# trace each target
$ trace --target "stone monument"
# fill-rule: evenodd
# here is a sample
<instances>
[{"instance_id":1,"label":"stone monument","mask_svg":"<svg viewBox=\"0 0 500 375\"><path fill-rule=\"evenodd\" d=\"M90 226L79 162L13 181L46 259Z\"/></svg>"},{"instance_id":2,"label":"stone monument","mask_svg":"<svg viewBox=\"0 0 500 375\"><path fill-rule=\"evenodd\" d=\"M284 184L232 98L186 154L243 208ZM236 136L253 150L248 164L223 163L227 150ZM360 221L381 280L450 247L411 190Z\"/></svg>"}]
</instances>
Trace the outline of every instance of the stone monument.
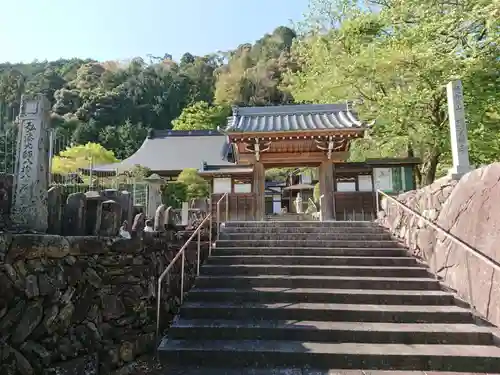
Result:
<instances>
[{"instance_id":1,"label":"stone monument","mask_svg":"<svg viewBox=\"0 0 500 375\"><path fill-rule=\"evenodd\" d=\"M148 199L147 210L146 214L148 219L154 219L157 207L162 204L162 197L161 186L165 183L164 179L157 174L152 174L152 175L144 179L148 185Z\"/></svg>"},{"instance_id":2,"label":"stone monument","mask_svg":"<svg viewBox=\"0 0 500 375\"><path fill-rule=\"evenodd\" d=\"M465 114L462 84L460 80L451 81L447 86L447 94L449 118L451 141L451 146L453 162L453 166L449 173L453 179L459 179L465 174L469 172L471 168L469 162L467 127L465 119Z\"/></svg>"},{"instance_id":3,"label":"stone monument","mask_svg":"<svg viewBox=\"0 0 500 375\"><path fill-rule=\"evenodd\" d=\"M42 95L28 96L22 96L18 127L18 136L14 180L14 194L12 210L12 221L15 226L21 229L32 230L39 232L46 232L48 227L48 203L49 147L48 134L50 102Z\"/></svg>"}]
</instances>

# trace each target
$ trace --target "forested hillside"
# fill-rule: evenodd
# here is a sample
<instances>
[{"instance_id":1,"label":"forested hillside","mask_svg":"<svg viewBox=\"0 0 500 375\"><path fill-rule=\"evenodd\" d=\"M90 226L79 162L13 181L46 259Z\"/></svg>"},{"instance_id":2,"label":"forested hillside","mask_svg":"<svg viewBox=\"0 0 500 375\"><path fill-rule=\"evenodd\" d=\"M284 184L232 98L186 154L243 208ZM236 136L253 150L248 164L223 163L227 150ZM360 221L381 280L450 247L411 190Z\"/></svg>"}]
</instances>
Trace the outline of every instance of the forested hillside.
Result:
<instances>
[{"instance_id":1,"label":"forested hillside","mask_svg":"<svg viewBox=\"0 0 500 375\"><path fill-rule=\"evenodd\" d=\"M500 25L500 0L494 0L374 0L360 7L358 1L342 0L312 0L309 12L295 30L281 26L253 43L243 44L231 51L204 56L185 54L176 62L167 53L164 57L133 58L129 61L64 60L26 64L0 64L0 120L9 127L18 112L20 97L23 93L45 92L52 104L52 124L62 139L76 143L96 142L113 151L120 160L127 157L140 146L149 129L190 129L213 128L224 123L231 105L274 105L298 102L330 103L354 100L361 117L378 121L368 137L353 147L353 159L380 156L421 156L424 162L420 169L421 183L428 183L447 167L450 161L445 85L451 78L463 79L466 97L472 162L480 164L498 160L500 153L500 63L499 59Z\"/></svg>"}]
</instances>

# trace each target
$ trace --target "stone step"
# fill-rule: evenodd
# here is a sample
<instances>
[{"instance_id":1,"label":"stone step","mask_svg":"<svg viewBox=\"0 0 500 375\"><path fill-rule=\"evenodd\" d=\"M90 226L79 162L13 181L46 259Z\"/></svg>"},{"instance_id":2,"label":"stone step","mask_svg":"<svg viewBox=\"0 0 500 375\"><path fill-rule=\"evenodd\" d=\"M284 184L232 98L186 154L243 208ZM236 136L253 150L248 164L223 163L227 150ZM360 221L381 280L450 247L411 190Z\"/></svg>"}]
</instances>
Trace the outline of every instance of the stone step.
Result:
<instances>
[{"instance_id":1,"label":"stone step","mask_svg":"<svg viewBox=\"0 0 500 375\"><path fill-rule=\"evenodd\" d=\"M397 241L389 240L379 240L375 241L365 240L314 240L295 240L291 239L283 240L274 240L218 240L215 247L295 247L293 248L302 247L307 247L305 248L316 247L343 248L403 248Z\"/></svg>"},{"instance_id":2,"label":"stone step","mask_svg":"<svg viewBox=\"0 0 500 375\"><path fill-rule=\"evenodd\" d=\"M323 275L328 276L354 276L367 277L371 276L380 277L404 277L409 278L430 276L426 268L420 267L376 266L366 266L322 265L318 266L314 265L243 265L236 264L232 265L222 265L204 264L201 271L205 275L236 275L241 276L272 275L303 276L312 275L319 276Z\"/></svg>"},{"instance_id":3,"label":"stone step","mask_svg":"<svg viewBox=\"0 0 500 375\"><path fill-rule=\"evenodd\" d=\"M345 343L375 343L380 344L401 343L411 345L420 344L485 345L493 345L493 337L491 331L485 327L480 327L473 324L411 324L347 322L312 321L298 321L290 320L286 321L232 320L183 319L176 318L167 336L172 339L211 340L271 340Z\"/></svg>"},{"instance_id":4,"label":"stone step","mask_svg":"<svg viewBox=\"0 0 500 375\"><path fill-rule=\"evenodd\" d=\"M302 233L298 232L292 233L264 233L260 232L250 233L234 233L222 232L220 236L220 240L239 241L249 241L262 240L269 241L290 240L292 237L294 241L342 241L346 240L357 241L391 241L392 239L389 233L353 233L349 232L339 233L331 233L327 232L323 233Z\"/></svg>"},{"instance_id":5,"label":"stone step","mask_svg":"<svg viewBox=\"0 0 500 375\"><path fill-rule=\"evenodd\" d=\"M249 228L270 227L308 227L315 226L313 227L336 228L338 227L343 228L383 228L371 221L322 221L324 222L316 221L283 221L235 221L223 223L223 227L245 227Z\"/></svg>"},{"instance_id":6,"label":"stone step","mask_svg":"<svg viewBox=\"0 0 500 375\"><path fill-rule=\"evenodd\" d=\"M472 372L413 371L370 370L353 370L331 369L319 369L308 367L281 367L275 366L258 368L256 367L232 368L210 367L205 366L201 367L191 366L170 366L160 375L480 375L480 373ZM490 375L499 375L497 374L487 373Z\"/></svg>"},{"instance_id":7,"label":"stone step","mask_svg":"<svg viewBox=\"0 0 500 375\"><path fill-rule=\"evenodd\" d=\"M222 341L174 340L162 340L159 349L159 355L162 362L170 364L184 364L210 366L219 366L223 363L225 367L236 367L255 366L260 367L293 366L314 366L318 368L328 369L332 368L351 369L387 370L397 368L398 370L479 372L490 373L497 372L500 367L500 348L492 346L440 345L371 344L355 343L321 343L297 341L258 341L254 340L244 341Z\"/></svg>"},{"instance_id":8,"label":"stone step","mask_svg":"<svg viewBox=\"0 0 500 375\"><path fill-rule=\"evenodd\" d=\"M239 255L232 256L218 255L212 255L206 262L206 264L228 265L231 264L268 264L291 265L340 265L363 266L402 266L425 267L425 265L417 262L416 258L410 257L374 257L352 256L318 256L312 255L308 256L304 255Z\"/></svg>"},{"instance_id":9,"label":"stone step","mask_svg":"<svg viewBox=\"0 0 500 375\"><path fill-rule=\"evenodd\" d=\"M233 303L185 302L181 307L180 317L191 319L225 319L242 320L246 319L277 320L306 320L323 321L334 320L338 322L381 322L404 323L472 323L473 317L469 310L457 306L405 305L373 305L351 304L287 303Z\"/></svg>"},{"instance_id":10,"label":"stone step","mask_svg":"<svg viewBox=\"0 0 500 375\"><path fill-rule=\"evenodd\" d=\"M311 255L316 256L346 256L387 257L408 256L408 251L402 247L384 248L377 247L367 248L354 248L338 247L334 248L328 247L273 247L235 247L223 247L219 242L214 249L213 255L224 255L274 255L307 256Z\"/></svg>"},{"instance_id":11,"label":"stone step","mask_svg":"<svg viewBox=\"0 0 500 375\"><path fill-rule=\"evenodd\" d=\"M375 226L371 227L340 227L310 226L299 226L295 227L291 226L284 226L284 227L269 225L271 226L245 227L241 227L231 226L222 228L222 233L291 233L345 233L348 231L353 234L365 234L374 233L372 234L388 233L384 228Z\"/></svg>"},{"instance_id":12,"label":"stone step","mask_svg":"<svg viewBox=\"0 0 500 375\"><path fill-rule=\"evenodd\" d=\"M297 288L263 288L241 289L219 288L204 289L200 288L194 288L188 294L187 301L192 302L199 302L203 301L212 302L225 302L230 301L238 303L248 302L271 303L325 303L358 304L403 305L453 305L455 300L453 294L438 290L422 291L351 289L319 289Z\"/></svg>"},{"instance_id":13,"label":"stone step","mask_svg":"<svg viewBox=\"0 0 500 375\"><path fill-rule=\"evenodd\" d=\"M224 288L229 286L234 288L245 289L257 287L288 288L349 289L395 290L440 290L440 285L437 279L431 278L398 278L376 277L349 277L345 276L341 277L329 276L283 276L271 275L249 276L208 276L200 275L195 282L196 287L201 288Z\"/></svg>"}]
</instances>

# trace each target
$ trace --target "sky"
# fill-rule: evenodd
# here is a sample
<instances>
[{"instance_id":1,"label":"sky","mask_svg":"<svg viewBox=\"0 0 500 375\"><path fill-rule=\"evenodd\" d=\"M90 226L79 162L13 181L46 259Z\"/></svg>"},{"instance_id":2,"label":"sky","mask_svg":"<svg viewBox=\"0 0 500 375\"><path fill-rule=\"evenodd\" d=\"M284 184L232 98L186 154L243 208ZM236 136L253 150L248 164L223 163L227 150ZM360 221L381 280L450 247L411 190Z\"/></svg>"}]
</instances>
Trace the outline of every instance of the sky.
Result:
<instances>
[{"instance_id":1,"label":"sky","mask_svg":"<svg viewBox=\"0 0 500 375\"><path fill-rule=\"evenodd\" d=\"M186 52L198 55L233 49L242 43L253 42L280 25L291 26L291 20L299 21L307 10L308 0L111 0L88 0L84 1L70 0L0 0L0 62L30 62L34 60L54 60L60 58L92 58L100 61L113 60L124 60L139 56L145 57L149 54L156 56L170 54L177 60Z\"/></svg>"}]
</instances>

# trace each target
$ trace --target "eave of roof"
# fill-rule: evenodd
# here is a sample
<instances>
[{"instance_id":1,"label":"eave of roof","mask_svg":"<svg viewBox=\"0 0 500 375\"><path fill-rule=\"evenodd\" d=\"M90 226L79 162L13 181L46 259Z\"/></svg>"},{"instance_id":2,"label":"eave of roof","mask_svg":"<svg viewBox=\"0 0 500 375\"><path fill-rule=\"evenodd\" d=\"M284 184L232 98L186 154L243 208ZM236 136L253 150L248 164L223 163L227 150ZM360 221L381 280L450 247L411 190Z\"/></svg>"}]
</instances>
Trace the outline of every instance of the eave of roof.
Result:
<instances>
[{"instance_id":1,"label":"eave of roof","mask_svg":"<svg viewBox=\"0 0 500 375\"><path fill-rule=\"evenodd\" d=\"M187 168L192 168L199 169L203 163L214 164L225 166L230 166L234 164L226 160L231 148L227 146L227 137L222 133L215 131L195 130L197 131L178 131L169 130L165 131L157 131L151 132L138 150L128 158L118 163L98 166L91 169L95 174L112 174L116 172L120 173L131 169L136 165L140 165L147 168L156 173L168 171L181 171ZM87 169L81 169L85 173L90 171Z\"/></svg>"},{"instance_id":2,"label":"eave of roof","mask_svg":"<svg viewBox=\"0 0 500 375\"><path fill-rule=\"evenodd\" d=\"M347 103L345 104L297 105L269 106L265 107L233 107L233 112L232 116L228 118L227 126L224 131L228 133L263 133L286 132L334 131L351 131L363 132L369 125L359 120L356 113L350 109Z\"/></svg>"}]
</instances>

